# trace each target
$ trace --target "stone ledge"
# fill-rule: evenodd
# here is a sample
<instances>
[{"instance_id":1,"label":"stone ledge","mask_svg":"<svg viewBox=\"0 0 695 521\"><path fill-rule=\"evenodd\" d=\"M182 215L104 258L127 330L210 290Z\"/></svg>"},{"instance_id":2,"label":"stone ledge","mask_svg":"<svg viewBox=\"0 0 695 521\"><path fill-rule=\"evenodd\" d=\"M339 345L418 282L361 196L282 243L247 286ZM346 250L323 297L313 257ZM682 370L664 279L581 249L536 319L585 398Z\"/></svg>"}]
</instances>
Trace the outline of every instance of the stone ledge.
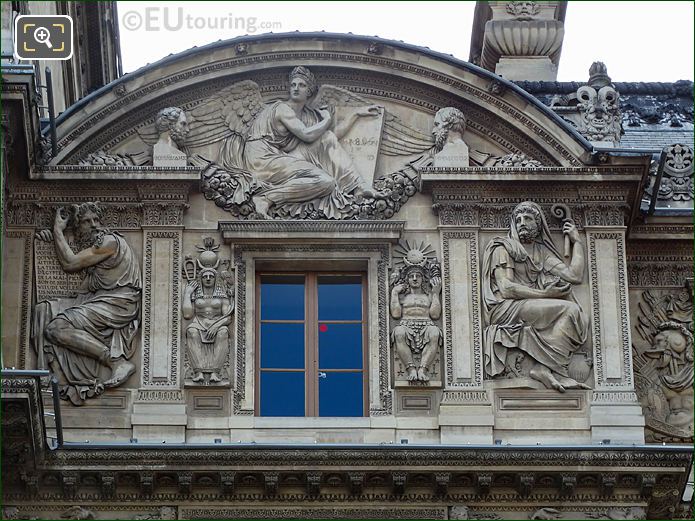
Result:
<instances>
[{"instance_id":1,"label":"stone ledge","mask_svg":"<svg viewBox=\"0 0 695 521\"><path fill-rule=\"evenodd\" d=\"M258 242L265 241L284 242L291 240L311 242L311 241L352 242L358 240L376 242L386 242L397 243L401 236L405 227L405 221L317 221L295 220L278 221L266 220L249 220L245 221L220 221L218 227L225 242L234 243L249 241Z\"/></svg>"}]
</instances>

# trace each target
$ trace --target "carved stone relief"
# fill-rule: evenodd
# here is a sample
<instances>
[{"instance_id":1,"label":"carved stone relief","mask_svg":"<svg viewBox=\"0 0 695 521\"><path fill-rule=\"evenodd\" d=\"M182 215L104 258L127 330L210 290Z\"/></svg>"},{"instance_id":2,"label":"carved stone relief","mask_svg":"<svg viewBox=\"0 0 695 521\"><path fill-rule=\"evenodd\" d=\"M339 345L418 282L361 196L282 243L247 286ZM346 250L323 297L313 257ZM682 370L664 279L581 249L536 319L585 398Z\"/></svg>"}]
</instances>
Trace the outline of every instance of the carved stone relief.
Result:
<instances>
[{"instance_id":1,"label":"carved stone relief","mask_svg":"<svg viewBox=\"0 0 695 521\"><path fill-rule=\"evenodd\" d=\"M435 146L437 150L434 156L432 166L437 168L448 167L465 167L469 166L469 149L463 138L466 120L464 114L458 109L451 107L446 107L439 110L435 116L433 126L432 132L435 138Z\"/></svg>"},{"instance_id":2,"label":"carved stone relief","mask_svg":"<svg viewBox=\"0 0 695 521\"><path fill-rule=\"evenodd\" d=\"M507 13L512 15L516 20L529 20L536 16L540 13L540 7L537 2L529 1L511 1L507 3L506 9Z\"/></svg>"},{"instance_id":3,"label":"carved stone relief","mask_svg":"<svg viewBox=\"0 0 695 521\"><path fill-rule=\"evenodd\" d=\"M563 392L567 389L589 389L583 382L588 378L591 362L588 354L582 350L588 335L588 318L572 294L572 285L581 284L586 266L585 251L574 222L565 215L562 229L566 242L563 254L554 244L543 212L536 203L522 202L513 210L509 235L493 239L486 248L483 263L483 293L486 316L484 364L488 378L532 378L548 388Z\"/></svg>"},{"instance_id":4,"label":"carved stone relief","mask_svg":"<svg viewBox=\"0 0 695 521\"><path fill-rule=\"evenodd\" d=\"M71 285L69 276L63 283L64 293L56 288L37 288L37 295L45 297L37 303L33 311L32 344L36 352L38 368L50 368L59 378L61 397L81 406L85 399L100 395L107 388L121 386L135 371L135 365L130 361L135 351L133 339L139 327L142 286L140 268L136 256L121 234L105 229L102 224L103 211L97 203L85 203L73 207L71 212L64 208L57 208L52 230L42 230L37 233L37 241L53 242L61 269L67 273L82 273L80 288ZM75 247L70 245L65 235L68 226L72 227ZM60 274L56 268L51 271L59 280ZM37 263L44 256L37 255Z\"/></svg>"},{"instance_id":5,"label":"carved stone relief","mask_svg":"<svg viewBox=\"0 0 695 521\"><path fill-rule=\"evenodd\" d=\"M693 151L690 147L680 144L675 144L665 148L666 157L663 170L663 175L660 183L657 197L659 201L668 201L671 203L685 203L689 202L692 207L693 193ZM652 193L656 175L652 175L650 186L646 190L647 193Z\"/></svg>"},{"instance_id":6,"label":"carved stone relief","mask_svg":"<svg viewBox=\"0 0 695 521\"><path fill-rule=\"evenodd\" d=\"M443 336L441 329L434 323L441 318L441 267L429 245L411 246L407 241L396 250L398 267L393 272L390 279L391 287L390 309L391 317L398 323L392 330L391 339L396 365L396 385L402 380L409 384L441 385L441 366L440 361Z\"/></svg>"},{"instance_id":7,"label":"carved stone relief","mask_svg":"<svg viewBox=\"0 0 695 521\"><path fill-rule=\"evenodd\" d=\"M395 155L410 155L424 152L433 146L428 136L402 124L395 115L386 113L383 107L372 105L364 98L347 90L328 85L319 86L312 72L301 66L290 71L289 100L264 105L258 85L250 80L238 82L199 104L190 112L192 120L187 144L192 148L222 141L218 157L213 162L197 155L193 162L203 169L202 192L220 206L245 215L253 213L255 217L356 219L363 201L378 213L384 212L389 200L400 202L403 195L394 190L381 191L374 186L374 171L382 137L382 127L387 126L392 130L384 134L383 146ZM353 127L362 129L363 138L350 134ZM413 183L411 191L413 196L418 185Z\"/></svg>"},{"instance_id":8,"label":"carved stone relief","mask_svg":"<svg viewBox=\"0 0 695 521\"><path fill-rule=\"evenodd\" d=\"M607 74L607 67L601 62L594 62L590 68L588 85L580 86L575 93L563 98L555 97L551 103L551 107L564 117L568 122L574 125L577 129L587 140L607 145L617 145L623 132L622 125L622 120L619 103L619 94L613 85L611 79Z\"/></svg>"},{"instance_id":9,"label":"carved stone relief","mask_svg":"<svg viewBox=\"0 0 695 521\"><path fill-rule=\"evenodd\" d=\"M636 390L642 404L646 421L646 441L692 442L693 438L693 302L692 293L686 289L677 292L653 289L644 291L640 298L636 329L640 340L633 345Z\"/></svg>"},{"instance_id":10,"label":"carved stone relief","mask_svg":"<svg viewBox=\"0 0 695 521\"><path fill-rule=\"evenodd\" d=\"M205 237L203 247L198 246L199 254L197 259L188 256L184 262L183 273L188 283L183 293L182 306L183 318L190 321L186 326L185 333L186 347L186 382L193 385L210 385L229 384L228 366L229 362L231 325L234 306L234 277L230 269L230 260L220 260L217 253L219 248L211 237Z\"/></svg>"},{"instance_id":11,"label":"carved stone relief","mask_svg":"<svg viewBox=\"0 0 695 521\"><path fill-rule=\"evenodd\" d=\"M155 128L158 134L158 140L153 144L152 161L153 167L162 166L171 167L186 166L187 162L187 155L183 148L186 137L189 131L187 118L185 112L181 109L177 107L167 107L158 112L155 122Z\"/></svg>"}]
</instances>

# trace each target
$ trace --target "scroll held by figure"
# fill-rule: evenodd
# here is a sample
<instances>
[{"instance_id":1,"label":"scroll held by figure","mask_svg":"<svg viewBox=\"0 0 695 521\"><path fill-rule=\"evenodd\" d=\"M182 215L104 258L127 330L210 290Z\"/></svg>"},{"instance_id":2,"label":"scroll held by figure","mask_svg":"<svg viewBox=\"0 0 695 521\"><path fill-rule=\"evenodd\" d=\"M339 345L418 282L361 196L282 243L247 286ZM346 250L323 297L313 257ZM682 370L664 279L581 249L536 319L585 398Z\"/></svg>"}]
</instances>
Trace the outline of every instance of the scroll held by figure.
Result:
<instances>
[{"instance_id":1,"label":"scroll held by figure","mask_svg":"<svg viewBox=\"0 0 695 521\"><path fill-rule=\"evenodd\" d=\"M423 245L418 248L407 244L402 250L404 254L401 260L402 266L393 273L391 279L392 287L390 305L391 317L399 323L392 330L391 340L397 357L405 371L404 379L411 383L427 383L431 381L436 360L443 342L442 330L434 323L441 318L441 269L436 259L429 259L430 250Z\"/></svg>"},{"instance_id":2,"label":"scroll held by figure","mask_svg":"<svg viewBox=\"0 0 695 521\"><path fill-rule=\"evenodd\" d=\"M586 315L572 293L572 286L583 283L585 267L585 252L576 226L569 218L564 221L562 231L569 241L570 252L566 262L553 242L546 219L539 205L529 201L520 203L513 211L508 237L494 238L486 248L483 266L484 287L483 292L487 323L485 331L485 371L492 378L502 375L509 367L508 357L511 353L522 354L528 361L528 376L540 382L547 388L563 392L567 389L589 389L587 385L576 380L571 369L572 357L587 341L588 323Z\"/></svg>"},{"instance_id":3,"label":"scroll held by figure","mask_svg":"<svg viewBox=\"0 0 695 521\"><path fill-rule=\"evenodd\" d=\"M185 333L187 349L188 376L193 384L205 385L218 384L228 380L226 366L230 349L230 326L234 308L233 291L233 277L229 271L228 260L223 266L217 254L219 247L212 238L208 237L204 241L204 247L198 247L200 253L197 260L187 259L184 274L189 280L184 292L182 308L183 318L190 320Z\"/></svg>"},{"instance_id":4,"label":"scroll held by figure","mask_svg":"<svg viewBox=\"0 0 695 521\"><path fill-rule=\"evenodd\" d=\"M135 365L130 361L135 351L133 340L139 326L142 286L140 268L135 254L122 235L102 227L103 210L98 204L92 202L73 206L72 211L60 207L56 212L53 229L37 232L37 240L54 243L56 255L63 270L68 273L84 272L80 288L72 295L42 300L36 304L32 319L32 344L36 351L38 368L50 368L59 379L61 397L81 406L85 399L101 394L107 388L121 386L135 371ZM72 229L78 251L73 251L65 235L69 225Z\"/></svg>"}]
</instances>

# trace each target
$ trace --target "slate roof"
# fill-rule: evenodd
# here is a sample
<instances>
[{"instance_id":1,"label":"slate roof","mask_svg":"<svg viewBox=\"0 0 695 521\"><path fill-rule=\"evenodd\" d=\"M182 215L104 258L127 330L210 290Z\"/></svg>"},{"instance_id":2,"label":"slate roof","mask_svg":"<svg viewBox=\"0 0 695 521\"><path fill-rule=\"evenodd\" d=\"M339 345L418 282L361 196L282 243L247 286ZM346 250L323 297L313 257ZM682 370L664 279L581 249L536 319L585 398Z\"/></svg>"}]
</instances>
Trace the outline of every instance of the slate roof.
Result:
<instances>
[{"instance_id":1,"label":"slate roof","mask_svg":"<svg viewBox=\"0 0 695 521\"><path fill-rule=\"evenodd\" d=\"M659 150L668 145L679 143L687 145L693 148L695 144L693 118L693 81L681 80L673 83L651 82L614 82L613 84L620 95L620 103L623 120L624 133L620 143L620 148L631 148ZM551 82L515 81L514 83L534 96L549 107L553 97L571 94L587 82Z\"/></svg>"}]
</instances>

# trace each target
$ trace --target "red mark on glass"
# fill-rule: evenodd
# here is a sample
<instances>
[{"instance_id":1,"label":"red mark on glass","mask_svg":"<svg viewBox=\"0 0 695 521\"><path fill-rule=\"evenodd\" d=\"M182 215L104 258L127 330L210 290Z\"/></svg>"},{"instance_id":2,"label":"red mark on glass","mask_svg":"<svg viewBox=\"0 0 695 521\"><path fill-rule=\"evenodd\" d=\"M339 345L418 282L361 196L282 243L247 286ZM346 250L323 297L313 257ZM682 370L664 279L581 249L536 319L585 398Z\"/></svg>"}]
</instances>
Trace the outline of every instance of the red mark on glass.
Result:
<instances>
[{"instance_id":1,"label":"red mark on glass","mask_svg":"<svg viewBox=\"0 0 695 521\"><path fill-rule=\"evenodd\" d=\"M328 328L329 327L325 324L320 324L319 327L319 331L323 333L323 332L327 332Z\"/></svg>"}]
</instances>

